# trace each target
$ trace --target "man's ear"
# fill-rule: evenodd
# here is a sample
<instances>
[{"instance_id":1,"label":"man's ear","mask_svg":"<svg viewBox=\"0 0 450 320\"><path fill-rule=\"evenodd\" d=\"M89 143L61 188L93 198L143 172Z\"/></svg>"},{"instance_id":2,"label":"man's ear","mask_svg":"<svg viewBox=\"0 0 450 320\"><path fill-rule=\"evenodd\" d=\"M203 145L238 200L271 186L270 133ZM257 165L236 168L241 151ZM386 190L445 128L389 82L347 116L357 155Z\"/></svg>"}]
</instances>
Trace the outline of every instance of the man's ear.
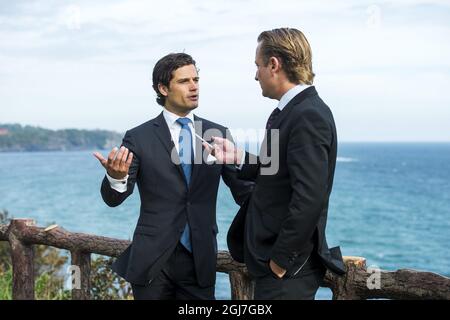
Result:
<instances>
[{"instance_id":1,"label":"man's ear","mask_svg":"<svg viewBox=\"0 0 450 320\"><path fill-rule=\"evenodd\" d=\"M269 66L271 71L276 72L280 70L281 70L281 60L279 58L275 57L270 57L269 62Z\"/></svg>"},{"instance_id":2,"label":"man's ear","mask_svg":"<svg viewBox=\"0 0 450 320\"><path fill-rule=\"evenodd\" d=\"M160 83L158 85L158 89L161 94L166 97L168 96L168 90L167 86L164 85Z\"/></svg>"}]
</instances>

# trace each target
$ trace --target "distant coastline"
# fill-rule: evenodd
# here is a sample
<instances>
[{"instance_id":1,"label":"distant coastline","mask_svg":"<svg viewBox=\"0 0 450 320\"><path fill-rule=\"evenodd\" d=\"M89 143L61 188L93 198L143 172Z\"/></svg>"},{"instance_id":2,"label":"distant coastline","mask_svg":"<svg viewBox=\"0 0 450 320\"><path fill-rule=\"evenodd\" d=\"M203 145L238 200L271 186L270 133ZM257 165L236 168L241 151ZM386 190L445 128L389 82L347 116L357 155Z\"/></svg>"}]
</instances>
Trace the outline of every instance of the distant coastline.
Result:
<instances>
[{"instance_id":1,"label":"distant coastline","mask_svg":"<svg viewBox=\"0 0 450 320\"><path fill-rule=\"evenodd\" d=\"M0 124L0 152L22 152L45 151L73 151L97 149L109 149L120 144L122 140L123 134L118 132L103 130L90 130L72 129L52 130L28 125L24 126L17 124Z\"/></svg>"},{"instance_id":2,"label":"distant coastline","mask_svg":"<svg viewBox=\"0 0 450 320\"><path fill-rule=\"evenodd\" d=\"M114 147L121 145L123 134L115 131L103 130L69 129L52 130L36 126L13 124L0 124L0 152L28 152L51 151L76 151L91 150L95 149L100 150L109 150ZM367 146L386 145L425 145L436 144L450 146L450 141L350 141L340 141L339 145L359 145L363 144ZM343 157L337 160L341 162L348 162L354 160ZM250 141L250 143L254 143L259 150L259 141ZM250 152L256 152L256 149L251 149Z\"/></svg>"}]
</instances>

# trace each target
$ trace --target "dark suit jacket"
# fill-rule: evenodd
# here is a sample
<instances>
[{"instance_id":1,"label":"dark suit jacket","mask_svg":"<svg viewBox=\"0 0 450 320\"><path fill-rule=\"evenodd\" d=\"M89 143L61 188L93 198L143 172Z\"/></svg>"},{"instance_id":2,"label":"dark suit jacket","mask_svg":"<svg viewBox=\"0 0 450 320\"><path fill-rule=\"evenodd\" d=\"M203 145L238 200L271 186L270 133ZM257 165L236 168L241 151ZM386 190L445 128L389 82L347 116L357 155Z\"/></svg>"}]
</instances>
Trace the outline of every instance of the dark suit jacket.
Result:
<instances>
[{"instance_id":1,"label":"dark suit jacket","mask_svg":"<svg viewBox=\"0 0 450 320\"><path fill-rule=\"evenodd\" d=\"M279 148L279 167L277 173L268 175L261 174L262 170L266 170L276 165L273 155L278 152L271 147L271 135L267 133L259 157L246 153L246 161L240 172L240 178L256 181L256 186L251 196L238 213L230 227L227 239L230 252L235 260L245 262L252 276L263 276L271 272L267 262L271 259L290 273L295 273L306 260L313 250L317 251L323 264L330 270L338 274L343 274L345 269L339 247L328 249L325 235L329 198L332 188L337 152L337 138L335 125L331 111L318 95L315 87L310 87L301 92L287 104L273 124L271 130L279 129L279 140L273 144ZM272 156L272 161L265 155ZM247 164L251 160L255 164Z\"/></svg>"},{"instance_id":2,"label":"dark suit jacket","mask_svg":"<svg viewBox=\"0 0 450 320\"><path fill-rule=\"evenodd\" d=\"M112 207L119 205L133 192L136 183L138 187L141 201L140 213L131 244L113 264L113 270L131 283L143 285L148 283L158 274L178 243L188 218L191 231L192 246L197 278L200 286L207 287L215 284L217 247L216 236L218 229L216 222L216 200L220 176L230 188L236 203L242 204L252 188L252 183L242 181L237 178L236 169L232 166L216 164L209 165L201 160L204 150L200 141L196 138L196 162L193 166L190 184L187 188L181 166L176 164L171 160L171 156L180 161L162 112L158 117L126 132L122 144L133 152L134 156L129 172L127 191L121 194L110 187L110 184L105 175L101 187L101 194L106 204ZM218 133L225 137L227 128L194 116L196 123L195 129L201 137L206 130L216 129ZM197 121L202 121L201 130L198 125Z\"/></svg>"}]
</instances>

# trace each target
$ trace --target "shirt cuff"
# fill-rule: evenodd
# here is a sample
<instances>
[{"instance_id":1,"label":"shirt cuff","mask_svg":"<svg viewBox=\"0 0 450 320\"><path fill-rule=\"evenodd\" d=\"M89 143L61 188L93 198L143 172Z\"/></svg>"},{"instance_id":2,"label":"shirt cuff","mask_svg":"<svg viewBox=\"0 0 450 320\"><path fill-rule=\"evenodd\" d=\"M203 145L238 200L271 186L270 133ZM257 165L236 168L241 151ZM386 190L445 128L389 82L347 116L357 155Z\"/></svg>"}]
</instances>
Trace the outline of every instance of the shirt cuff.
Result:
<instances>
[{"instance_id":1,"label":"shirt cuff","mask_svg":"<svg viewBox=\"0 0 450 320\"><path fill-rule=\"evenodd\" d=\"M111 177L106 173L106 176L108 180L110 183L111 188L115 190L120 193L123 193L127 191L127 182L129 175L127 175L122 179L115 179Z\"/></svg>"},{"instance_id":2,"label":"shirt cuff","mask_svg":"<svg viewBox=\"0 0 450 320\"><path fill-rule=\"evenodd\" d=\"M239 165L236 165L236 169L241 170L244 164L245 160L246 153L247 152L243 151L241 156L241 160Z\"/></svg>"}]
</instances>

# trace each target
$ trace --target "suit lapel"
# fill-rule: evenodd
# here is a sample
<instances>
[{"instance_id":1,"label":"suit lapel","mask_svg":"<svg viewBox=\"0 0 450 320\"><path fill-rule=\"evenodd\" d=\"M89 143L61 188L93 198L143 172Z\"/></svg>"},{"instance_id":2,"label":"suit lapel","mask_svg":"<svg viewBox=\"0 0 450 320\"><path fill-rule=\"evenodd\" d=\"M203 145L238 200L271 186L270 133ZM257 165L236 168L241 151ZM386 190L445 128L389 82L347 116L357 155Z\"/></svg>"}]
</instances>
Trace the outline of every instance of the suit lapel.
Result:
<instances>
[{"instance_id":1,"label":"suit lapel","mask_svg":"<svg viewBox=\"0 0 450 320\"><path fill-rule=\"evenodd\" d=\"M180 164L181 162L173 141L172 140L170 132L162 112L161 112L159 116L155 118L154 125L156 135L159 139L169 154L171 160L174 159L175 161L174 165L175 165L182 178L185 180L183 171Z\"/></svg>"},{"instance_id":2,"label":"suit lapel","mask_svg":"<svg viewBox=\"0 0 450 320\"><path fill-rule=\"evenodd\" d=\"M308 97L317 94L317 91L316 91L314 86L310 86L312 87L307 88L299 93L293 98L291 100L283 109L276 120L274 122L271 128L274 129L278 129L280 126L282 122L287 116L293 108L296 105L300 103Z\"/></svg>"},{"instance_id":3,"label":"suit lapel","mask_svg":"<svg viewBox=\"0 0 450 320\"><path fill-rule=\"evenodd\" d=\"M270 156L271 152L270 143L271 145L270 137L268 134L271 130L275 129L279 129L281 124L283 121L294 107L296 105L300 103L308 97L310 96L317 95L317 92L314 86L311 86L296 95L283 109L277 118L272 125L271 129L266 130L264 138L260 150L260 155Z\"/></svg>"}]
</instances>

